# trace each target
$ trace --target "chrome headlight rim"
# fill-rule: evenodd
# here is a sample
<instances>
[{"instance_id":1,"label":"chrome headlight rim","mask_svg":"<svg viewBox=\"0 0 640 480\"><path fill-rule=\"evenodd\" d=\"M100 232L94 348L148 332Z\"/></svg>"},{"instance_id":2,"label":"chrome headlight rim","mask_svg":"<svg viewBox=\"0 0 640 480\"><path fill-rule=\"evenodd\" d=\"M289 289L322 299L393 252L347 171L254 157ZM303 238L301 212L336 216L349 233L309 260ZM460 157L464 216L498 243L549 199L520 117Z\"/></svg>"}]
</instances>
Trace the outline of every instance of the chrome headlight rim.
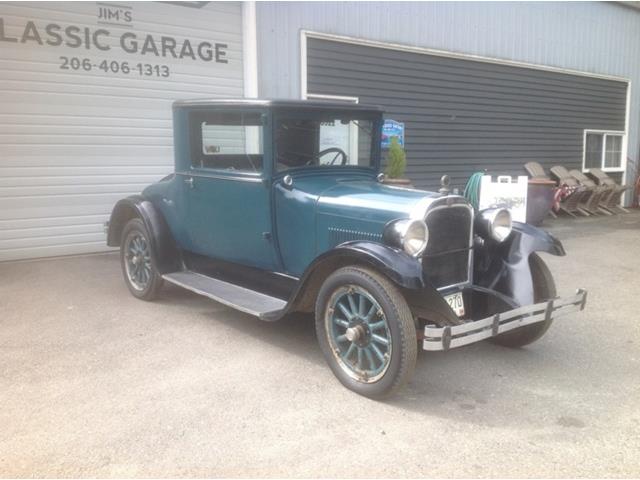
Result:
<instances>
[{"instance_id":1,"label":"chrome headlight rim","mask_svg":"<svg viewBox=\"0 0 640 480\"><path fill-rule=\"evenodd\" d=\"M480 211L477 217L476 226L480 235L486 239L490 239L496 242L501 243L508 239L513 229L513 223L511 214L509 210L505 208L493 208Z\"/></svg>"},{"instance_id":2,"label":"chrome headlight rim","mask_svg":"<svg viewBox=\"0 0 640 480\"><path fill-rule=\"evenodd\" d=\"M417 258L423 254L428 244L429 236L428 228L423 219L399 219L391 222L386 225L383 233L383 242L388 245L401 249L410 256Z\"/></svg>"}]
</instances>

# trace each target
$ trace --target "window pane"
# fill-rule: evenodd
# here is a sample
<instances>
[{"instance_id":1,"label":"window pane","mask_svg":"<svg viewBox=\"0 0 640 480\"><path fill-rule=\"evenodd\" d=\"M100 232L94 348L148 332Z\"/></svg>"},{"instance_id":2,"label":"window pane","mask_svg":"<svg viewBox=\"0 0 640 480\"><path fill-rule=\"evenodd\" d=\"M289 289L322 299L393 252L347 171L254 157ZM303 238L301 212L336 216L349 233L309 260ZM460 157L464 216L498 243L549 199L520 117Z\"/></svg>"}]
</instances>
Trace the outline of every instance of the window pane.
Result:
<instances>
[{"instance_id":1,"label":"window pane","mask_svg":"<svg viewBox=\"0 0 640 480\"><path fill-rule=\"evenodd\" d=\"M585 154L585 168L601 168L602 165L603 134L595 133L587 133L586 137Z\"/></svg>"},{"instance_id":2,"label":"window pane","mask_svg":"<svg viewBox=\"0 0 640 480\"><path fill-rule=\"evenodd\" d=\"M339 117L335 114L323 113L316 113L307 118L284 118L277 122L275 135L277 155L276 161L278 170L296 167L341 166L370 166L372 161L372 136L374 125L372 120L349 116Z\"/></svg>"},{"instance_id":3,"label":"window pane","mask_svg":"<svg viewBox=\"0 0 640 480\"><path fill-rule=\"evenodd\" d=\"M218 113L214 114L200 115L195 119L199 126L200 140L199 151L194 152L192 162L194 166L210 168L256 172L261 171L263 163L262 138L263 130L261 113Z\"/></svg>"},{"instance_id":4,"label":"window pane","mask_svg":"<svg viewBox=\"0 0 640 480\"><path fill-rule=\"evenodd\" d=\"M211 124L205 122L201 123L203 154L208 155L241 154L261 154L261 142L256 141L261 136L261 127L253 126L233 126Z\"/></svg>"},{"instance_id":5,"label":"window pane","mask_svg":"<svg viewBox=\"0 0 640 480\"><path fill-rule=\"evenodd\" d=\"M604 168L618 168L622 166L621 160L622 140L622 136L618 135L606 135L606 140L605 161Z\"/></svg>"}]
</instances>

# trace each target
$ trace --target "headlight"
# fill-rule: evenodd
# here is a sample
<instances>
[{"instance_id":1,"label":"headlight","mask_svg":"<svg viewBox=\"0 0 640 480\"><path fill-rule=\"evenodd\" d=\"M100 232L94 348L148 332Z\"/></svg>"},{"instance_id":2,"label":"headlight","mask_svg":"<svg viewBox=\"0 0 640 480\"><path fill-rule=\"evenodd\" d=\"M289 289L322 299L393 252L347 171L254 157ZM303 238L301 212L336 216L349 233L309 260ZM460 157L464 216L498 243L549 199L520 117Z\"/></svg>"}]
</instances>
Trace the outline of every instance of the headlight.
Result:
<instances>
[{"instance_id":1,"label":"headlight","mask_svg":"<svg viewBox=\"0 0 640 480\"><path fill-rule=\"evenodd\" d=\"M475 223L477 232L484 238L490 238L498 242L503 242L510 235L512 228L512 221L510 212L505 209L489 209L481 212L477 215Z\"/></svg>"},{"instance_id":2,"label":"headlight","mask_svg":"<svg viewBox=\"0 0 640 480\"><path fill-rule=\"evenodd\" d=\"M427 227L424 221L419 219L399 219L386 225L383 235L383 243L402 249L411 256L418 257L423 253L427 245L429 236Z\"/></svg>"}]
</instances>

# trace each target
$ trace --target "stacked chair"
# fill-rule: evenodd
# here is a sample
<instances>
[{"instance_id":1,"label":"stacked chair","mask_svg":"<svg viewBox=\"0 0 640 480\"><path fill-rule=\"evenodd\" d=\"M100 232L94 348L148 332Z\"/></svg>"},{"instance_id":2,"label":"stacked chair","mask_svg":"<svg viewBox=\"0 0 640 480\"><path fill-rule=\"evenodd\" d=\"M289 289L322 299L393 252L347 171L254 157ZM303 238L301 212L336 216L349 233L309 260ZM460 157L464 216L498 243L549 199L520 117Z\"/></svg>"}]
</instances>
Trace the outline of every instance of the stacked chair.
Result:
<instances>
[{"instance_id":1,"label":"stacked chair","mask_svg":"<svg viewBox=\"0 0 640 480\"><path fill-rule=\"evenodd\" d=\"M620 204L622 194L630 187L619 185L602 170L595 168L588 170L591 177L586 175L580 170L568 170L563 166L558 166L551 167L550 171L553 178L557 183L559 188L567 188L570 193L560 200L559 209L565 213L575 218L577 214L587 216L599 214L612 215L619 211L629 213ZM539 179L552 180L546 173L541 164L537 162L528 162L523 166L532 179Z\"/></svg>"},{"instance_id":2,"label":"stacked chair","mask_svg":"<svg viewBox=\"0 0 640 480\"><path fill-rule=\"evenodd\" d=\"M606 192L598 187L593 181L583 183L563 166L555 166L550 169L551 173L558 181L559 185L567 185L571 187L582 187L581 194L579 201L578 208L581 213L586 216L602 213L608 215L612 214L608 210L604 209L600 204L602 197Z\"/></svg>"},{"instance_id":3,"label":"stacked chair","mask_svg":"<svg viewBox=\"0 0 640 480\"><path fill-rule=\"evenodd\" d=\"M629 213L629 211L620 205L621 201L621 195L632 187L618 185L612 178L600 169L596 168L592 168L588 171L595 179L599 185L606 186L611 189L611 194L605 200L606 207L610 210L616 209L625 213Z\"/></svg>"},{"instance_id":4,"label":"stacked chair","mask_svg":"<svg viewBox=\"0 0 640 480\"><path fill-rule=\"evenodd\" d=\"M611 215L615 213L607 204L608 200L615 189L613 187L604 185L599 185L592 179L579 170L574 169L569 172L572 177L591 192L591 196L589 200L589 206L588 211L593 214L598 213L603 213L607 215Z\"/></svg>"}]
</instances>

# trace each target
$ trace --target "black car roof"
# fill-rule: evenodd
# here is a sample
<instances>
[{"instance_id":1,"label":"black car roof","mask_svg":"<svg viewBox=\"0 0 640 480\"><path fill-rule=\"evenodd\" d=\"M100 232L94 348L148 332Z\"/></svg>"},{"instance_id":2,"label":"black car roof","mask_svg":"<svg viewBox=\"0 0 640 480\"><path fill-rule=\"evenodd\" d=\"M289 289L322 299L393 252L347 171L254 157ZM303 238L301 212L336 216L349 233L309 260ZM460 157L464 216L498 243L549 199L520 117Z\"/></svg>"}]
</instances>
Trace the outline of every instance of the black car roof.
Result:
<instances>
[{"instance_id":1,"label":"black car roof","mask_svg":"<svg viewBox=\"0 0 640 480\"><path fill-rule=\"evenodd\" d=\"M370 111L383 112L382 108L377 106L343 102L316 100L300 100L278 99L188 99L184 100L178 100L173 103L173 108L190 107L222 106L227 107L245 107L252 106L282 108L301 108L324 109L336 109L354 111Z\"/></svg>"}]
</instances>

